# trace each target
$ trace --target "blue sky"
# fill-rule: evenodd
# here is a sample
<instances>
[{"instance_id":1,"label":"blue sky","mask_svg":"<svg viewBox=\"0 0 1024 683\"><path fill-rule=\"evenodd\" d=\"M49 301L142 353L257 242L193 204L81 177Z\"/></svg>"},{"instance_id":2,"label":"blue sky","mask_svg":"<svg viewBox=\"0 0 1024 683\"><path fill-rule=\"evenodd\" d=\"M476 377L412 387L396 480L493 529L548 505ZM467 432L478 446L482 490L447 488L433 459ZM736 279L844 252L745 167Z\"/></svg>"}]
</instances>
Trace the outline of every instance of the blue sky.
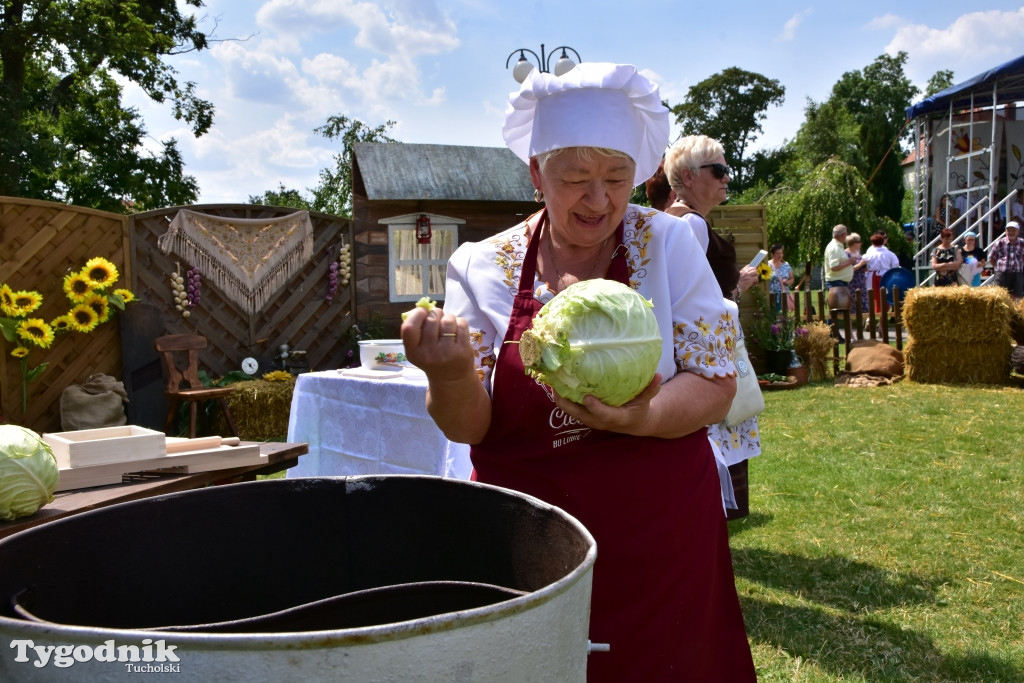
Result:
<instances>
[{"instance_id":1,"label":"blue sky","mask_svg":"<svg viewBox=\"0 0 1024 683\"><path fill-rule=\"evenodd\" d=\"M514 49L571 46L586 60L633 63L661 86L662 98L678 104L692 85L733 65L778 80L786 89L785 105L768 109L763 135L752 148L776 147L796 134L808 98L821 102L844 72L863 68L883 53L909 52L907 75L921 88L936 70L951 69L956 83L1023 54L1024 6L1008 2L980 2L981 9L965 10L970 3L866 0L859 2L690 2L654 0L633 3L579 0L378 0L209 0L198 13L204 30L222 40L206 51L173 57L170 64L216 107L214 127L198 140L163 108L127 88L125 102L138 108L154 141L177 137L188 172L199 180L201 203L240 202L280 184L303 191L313 187L339 147L312 131L333 115L344 115L374 126L394 120L391 136L404 142L502 147L501 126L508 94L517 86L504 62Z\"/></svg>"}]
</instances>

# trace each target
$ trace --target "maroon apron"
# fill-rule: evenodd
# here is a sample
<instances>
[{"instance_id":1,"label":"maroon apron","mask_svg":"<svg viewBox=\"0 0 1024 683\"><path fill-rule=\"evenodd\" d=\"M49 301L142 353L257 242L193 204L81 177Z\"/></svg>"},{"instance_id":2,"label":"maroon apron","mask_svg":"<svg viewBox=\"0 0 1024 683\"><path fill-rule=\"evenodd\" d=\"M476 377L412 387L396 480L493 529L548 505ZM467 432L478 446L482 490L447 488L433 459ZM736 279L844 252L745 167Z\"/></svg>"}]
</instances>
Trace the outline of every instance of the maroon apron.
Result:
<instances>
[{"instance_id":1,"label":"maroon apron","mask_svg":"<svg viewBox=\"0 0 1024 683\"><path fill-rule=\"evenodd\" d=\"M493 387L491 424L483 441L470 449L477 480L527 493L565 510L583 524L597 540L589 640L609 644L610 652L593 652L588 659L588 681L755 681L756 677L735 588L718 474L705 429L677 439L637 437L588 428L559 411L546 389L526 374L516 345L504 343L499 350ZM533 293L538 251L546 221L544 213L528 246L505 342L517 342L541 306ZM629 273L625 255L616 251L606 277L628 284ZM620 223L617 238L621 244L623 227Z\"/></svg>"}]
</instances>

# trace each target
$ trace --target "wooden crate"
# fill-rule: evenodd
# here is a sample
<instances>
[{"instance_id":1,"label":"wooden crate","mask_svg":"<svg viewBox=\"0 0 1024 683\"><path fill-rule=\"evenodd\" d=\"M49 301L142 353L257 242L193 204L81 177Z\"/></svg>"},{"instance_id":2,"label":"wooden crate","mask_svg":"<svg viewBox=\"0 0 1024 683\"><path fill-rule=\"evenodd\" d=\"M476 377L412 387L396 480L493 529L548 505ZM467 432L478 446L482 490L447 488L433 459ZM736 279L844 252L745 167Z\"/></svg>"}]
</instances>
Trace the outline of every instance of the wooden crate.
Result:
<instances>
[{"instance_id":1,"label":"wooden crate","mask_svg":"<svg viewBox=\"0 0 1024 683\"><path fill-rule=\"evenodd\" d=\"M167 474L187 474L269 463L269 456L260 454L260 445L254 443L235 446L225 446L165 455L148 459L71 468L59 468L60 480L56 490L62 491L121 483L124 474L139 472L153 472Z\"/></svg>"},{"instance_id":2,"label":"wooden crate","mask_svg":"<svg viewBox=\"0 0 1024 683\"><path fill-rule=\"evenodd\" d=\"M52 433L44 433L41 438L50 445L59 468L73 468L150 459L166 455L164 433L132 425Z\"/></svg>"}]
</instances>

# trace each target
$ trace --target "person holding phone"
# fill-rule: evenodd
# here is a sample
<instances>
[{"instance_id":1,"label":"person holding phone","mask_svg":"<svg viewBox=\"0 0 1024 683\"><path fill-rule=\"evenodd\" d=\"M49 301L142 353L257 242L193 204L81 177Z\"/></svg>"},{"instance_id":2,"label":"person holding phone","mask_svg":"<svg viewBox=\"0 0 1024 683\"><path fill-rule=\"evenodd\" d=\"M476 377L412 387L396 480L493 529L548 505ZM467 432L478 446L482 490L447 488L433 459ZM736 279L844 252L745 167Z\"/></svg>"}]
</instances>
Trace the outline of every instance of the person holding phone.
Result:
<instances>
[{"instance_id":1,"label":"person holding phone","mask_svg":"<svg viewBox=\"0 0 1024 683\"><path fill-rule=\"evenodd\" d=\"M665 213L678 216L685 222L705 249L708 261L725 298L737 302L742 294L757 282L756 262L738 269L735 247L712 230L705 216L728 198L728 185L731 175L724 156L724 147L719 141L704 135L682 137L667 150L663 163L665 176L676 197ZM749 515L749 459L761 455L761 442L757 416L733 426L722 422L708 426L708 436L728 469L728 481L723 476L722 487L729 521Z\"/></svg>"}]
</instances>

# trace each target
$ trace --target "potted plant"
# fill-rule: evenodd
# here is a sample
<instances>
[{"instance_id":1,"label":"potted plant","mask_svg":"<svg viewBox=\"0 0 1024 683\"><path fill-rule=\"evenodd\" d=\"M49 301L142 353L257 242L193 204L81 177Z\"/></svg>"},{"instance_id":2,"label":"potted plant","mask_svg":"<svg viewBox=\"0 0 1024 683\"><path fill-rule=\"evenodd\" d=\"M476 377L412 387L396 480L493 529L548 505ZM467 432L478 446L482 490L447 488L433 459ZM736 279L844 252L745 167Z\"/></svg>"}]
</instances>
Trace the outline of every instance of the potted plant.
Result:
<instances>
[{"instance_id":1,"label":"potted plant","mask_svg":"<svg viewBox=\"0 0 1024 683\"><path fill-rule=\"evenodd\" d=\"M797 333L797 325L794 317L778 313L770 302L762 287L755 287L751 290L755 300L756 308L748 335L764 352L766 372L786 376L794 359L794 344Z\"/></svg>"}]
</instances>

